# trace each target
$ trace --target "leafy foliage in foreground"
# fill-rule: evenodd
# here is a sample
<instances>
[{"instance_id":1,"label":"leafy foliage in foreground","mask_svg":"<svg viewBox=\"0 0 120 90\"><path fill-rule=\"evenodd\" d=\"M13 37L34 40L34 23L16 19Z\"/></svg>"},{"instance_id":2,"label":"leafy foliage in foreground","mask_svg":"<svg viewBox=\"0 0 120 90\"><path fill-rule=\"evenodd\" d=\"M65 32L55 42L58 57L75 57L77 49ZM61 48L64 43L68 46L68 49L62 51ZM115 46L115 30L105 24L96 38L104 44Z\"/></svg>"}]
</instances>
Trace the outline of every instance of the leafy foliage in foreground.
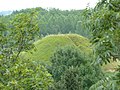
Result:
<instances>
[{"instance_id":1,"label":"leafy foliage in foreground","mask_svg":"<svg viewBox=\"0 0 120 90\"><path fill-rule=\"evenodd\" d=\"M119 58L120 59L120 30L119 31L120 27L120 0L101 0L101 2L100 2L96 5L95 9L90 11L89 13L91 13L87 22L89 22L89 27L92 32L92 38L91 42L94 44L95 48L95 53L97 57L97 61L101 63L106 62L104 63L110 62L111 57L113 57L113 61L114 60Z\"/></svg>"},{"instance_id":2,"label":"leafy foliage in foreground","mask_svg":"<svg viewBox=\"0 0 120 90\"><path fill-rule=\"evenodd\" d=\"M117 72L105 72L104 77L101 78L103 79L94 84L88 89L90 90L119 90L120 88L120 86L118 82L119 82L119 75L119 71L115 71ZM118 77L116 77L117 75Z\"/></svg>"},{"instance_id":3,"label":"leafy foliage in foreground","mask_svg":"<svg viewBox=\"0 0 120 90\"><path fill-rule=\"evenodd\" d=\"M120 0L100 0L100 1L93 10L88 10L89 13L87 14L88 16L89 17L87 22L91 31L92 31L92 38L91 42L94 44L95 48L95 54L97 58L97 63L101 64L110 62L111 59L114 60L120 59ZM118 71L118 74L113 76L116 78L111 77L110 79L107 77L103 77L109 79L109 81L105 81L105 80L100 81L91 87L91 90L109 90L119 90L120 88L120 80L119 82L120 74L119 76L120 71Z\"/></svg>"},{"instance_id":4,"label":"leafy foliage in foreground","mask_svg":"<svg viewBox=\"0 0 120 90\"><path fill-rule=\"evenodd\" d=\"M29 90L34 89L32 90L41 89L48 90L48 89L52 84L53 81L51 76L47 71L42 65L38 65L36 62L28 60L24 60L16 59L18 60L14 62L10 62L12 66L8 68L3 68L4 64L5 66L6 64L5 65L1 59L0 62L0 72L1 70L0 79L0 89L3 90L19 90L17 89L24 90Z\"/></svg>"},{"instance_id":5,"label":"leafy foliage in foreground","mask_svg":"<svg viewBox=\"0 0 120 90\"><path fill-rule=\"evenodd\" d=\"M118 72L115 73L114 71L114 74L101 78L103 79L99 81L91 86L89 90L119 90L120 88L120 78L119 80L120 74L118 69Z\"/></svg>"},{"instance_id":6,"label":"leafy foliage in foreground","mask_svg":"<svg viewBox=\"0 0 120 90\"><path fill-rule=\"evenodd\" d=\"M16 15L10 25L12 29L5 27L7 26L3 24L5 23L0 23L0 89L3 90L36 90L41 89L48 90L48 89L51 85L53 81L52 77L42 65L40 65L33 61L24 59L20 59L19 56L22 51L26 51L31 49L32 47L33 49L33 44L32 46L36 33L37 35L38 30L35 22L37 17L35 12L34 12L30 14L29 13L25 15L20 13Z\"/></svg>"}]
</instances>

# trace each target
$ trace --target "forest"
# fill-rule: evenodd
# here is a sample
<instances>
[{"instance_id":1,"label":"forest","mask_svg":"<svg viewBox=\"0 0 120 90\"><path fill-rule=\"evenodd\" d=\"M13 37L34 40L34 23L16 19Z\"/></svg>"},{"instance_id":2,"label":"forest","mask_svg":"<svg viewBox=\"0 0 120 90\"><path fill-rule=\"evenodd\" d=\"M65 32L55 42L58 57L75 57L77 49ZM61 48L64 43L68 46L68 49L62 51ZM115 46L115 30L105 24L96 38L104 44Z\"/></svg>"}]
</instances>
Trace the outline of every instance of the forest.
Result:
<instances>
[{"instance_id":1,"label":"forest","mask_svg":"<svg viewBox=\"0 0 120 90\"><path fill-rule=\"evenodd\" d=\"M23 9L18 11L14 11L9 15L1 15L0 18L0 90L120 90L120 0L100 0L94 8L88 8L81 10L62 10L53 8L49 9L44 9L40 7Z\"/></svg>"}]
</instances>

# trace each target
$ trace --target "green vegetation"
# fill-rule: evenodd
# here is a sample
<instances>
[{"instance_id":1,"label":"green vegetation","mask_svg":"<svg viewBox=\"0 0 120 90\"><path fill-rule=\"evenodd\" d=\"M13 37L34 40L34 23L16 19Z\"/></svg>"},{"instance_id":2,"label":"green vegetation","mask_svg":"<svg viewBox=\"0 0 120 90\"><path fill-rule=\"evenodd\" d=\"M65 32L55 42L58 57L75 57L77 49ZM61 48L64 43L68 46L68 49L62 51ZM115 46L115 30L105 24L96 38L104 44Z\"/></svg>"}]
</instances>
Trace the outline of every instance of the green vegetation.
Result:
<instances>
[{"instance_id":1,"label":"green vegetation","mask_svg":"<svg viewBox=\"0 0 120 90\"><path fill-rule=\"evenodd\" d=\"M93 10L89 10L88 12L92 14L89 17L88 23L89 27L92 32L92 36L91 41L95 46L95 51L97 58L98 62L99 60L101 64L105 62L105 63L110 62L111 58L113 58L113 60L118 59L119 59L120 55L119 54L120 49L119 46L120 37L119 33L120 35L120 29L119 31L120 25L119 26L120 20L120 8L119 3L120 5L120 0L100 0L102 1L97 4L95 9Z\"/></svg>"},{"instance_id":2,"label":"green vegetation","mask_svg":"<svg viewBox=\"0 0 120 90\"><path fill-rule=\"evenodd\" d=\"M96 62L100 63L98 64L104 64L102 63L108 64L106 63L111 63L111 60L115 61L120 59L120 26L120 0L101 0L96 6L94 9L95 10L86 10L87 14L87 17L85 17L89 20L86 22L87 24L86 26L92 31L92 35L91 39L92 45L93 43L95 47L93 48L95 49L94 51L96 58ZM110 76L109 74L109 76L102 78L104 79L100 81L94 85L93 85L91 90L96 90L100 89L100 90L104 89L105 90L119 90L120 88L120 82L118 78L120 77L119 70L116 75ZM119 66L118 69L120 68Z\"/></svg>"},{"instance_id":3,"label":"green vegetation","mask_svg":"<svg viewBox=\"0 0 120 90\"><path fill-rule=\"evenodd\" d=\"M115 70L117 70L119 64L120 66L120 61L111 61L111 63L104 64L102 65L102 69L106 72L115 72Z\"/></svg>"},{"instance_id":4,"label":"green vegetation","mask_svg":"<svg viewBox=\"0 0 120 90\"><path fill-rule=\"evenodd\" d=\"M5 16L0 16L0 90L120 90L120 29L120 0L101 0L94 9L76 10L69 10L71 11L66 10L60 11L62 10L54 9L47 10L40 8L32 8L18 11L14 11L11 15Z\"/></svg>"},{"instance_id":5,"label":"green vegetation","mask_svg":"<svg viewBox=\"0 0 120 90\"><path fill-rule=\"evenodd\" d=\"M24 53L20 56L23 58L35 60L40 61L44 61L42 62L47 61L49 62L49 59L57 48L69 45L72 45L79 48L82 52L83 50L83 53L87 52L87 54L91 53L92 51L90 44L88 39L79 35L75 34L59 34L57 35L53 35L45 36L47 37L40 39L42 40L39 40L34 43L35 47L36 50L34 50L36 51L32 50L28 52L22 52Z\"/></svg>"},{"instance_id":6,"label":"green vegetation","mask_svg":"<svg viewBox=\"0 0 120 90\"><path fill-rule=\"evenodd\" d=\"M86 37L90 37L91 35L90 31L88 30L90 29L85 29L82 24L83 24L82 21L84 21L84 16L82 14L83 10L70 10L72 11L64 10L64 11L57 9L51 9L47 10L42 8L37 7L39 8L36 8L36 12L38 12L38 18L39 22L38 23L40 30L40 36L45 36L51 34L55 34L62 33L60 34L76 33ZM27 14L25 13L30 13L35 9L33 8L31 9L27 9L18 11L14 11L12 15L13 16L18 13L22 13Z\"/></svg>"},{"instance_id":7,"label":"green vegetation","mask_svg":"<svg viewBox=\"0 0 120 90\"><path fill-rule=\"evenodd\" d=\"M28 13L25 15L20 13L20 14L15 15L15 16L11 22L10 25L12 26L8 28L8 24L1 22L0 23L0 89L3 90L32 90L41 89L48 90L49 87L51 87L53 80L51 76L43 65L38 64L35 62L31 60L21 59L19 58L22 51L26 51L32 49L33 47L33 42L35 37L38 32L38 30L35 22L34 21L37 17L34 16L34 14L36 15L33 10L33 13Z\"/></svg>"},{"instance_id":8,"label":"green vegetation","mask_svg":"<svg viewBox=\"0 0 120 90\"><path fill-rule=\"evenodd\" d=\"M72 46L68 46L61 48L57 49L55 53L53 55L50 60L51 60L52 63L50 67L49 71L52 75L54 80L55 80L55 90L77 90L75 89L82 90L88 90L91 85L96 83L97 81L101 79L102 75L102 72L99 65L95 65L97 66L91 64L91 63L93 59L93 57L88 57L90 56L86 55L81 51L79 49Z\"/></svg>"}]
</instances>

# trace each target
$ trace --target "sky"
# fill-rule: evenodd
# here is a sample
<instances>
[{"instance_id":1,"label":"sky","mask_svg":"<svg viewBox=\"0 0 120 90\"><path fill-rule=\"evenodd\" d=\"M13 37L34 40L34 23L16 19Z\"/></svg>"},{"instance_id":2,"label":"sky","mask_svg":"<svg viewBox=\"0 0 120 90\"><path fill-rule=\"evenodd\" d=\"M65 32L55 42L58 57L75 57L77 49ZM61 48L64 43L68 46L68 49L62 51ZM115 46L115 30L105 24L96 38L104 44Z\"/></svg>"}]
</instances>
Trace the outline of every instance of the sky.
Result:
<instances>
[{"instance_id":1,"label":"sky","mask_svg":"<svg viewBox=\"0 0 120 90\"><path fill-rule=\"evenodd\" d=\"M94 7L98 1L99 0L0 0L0 11L16 10L19 10L27 8L33 8L37 7L48 8L58 8L62 10L78 9L82 9L86 8L87 5L88 7L88 2L90 7Z\"/></svg>"}]
</instances>

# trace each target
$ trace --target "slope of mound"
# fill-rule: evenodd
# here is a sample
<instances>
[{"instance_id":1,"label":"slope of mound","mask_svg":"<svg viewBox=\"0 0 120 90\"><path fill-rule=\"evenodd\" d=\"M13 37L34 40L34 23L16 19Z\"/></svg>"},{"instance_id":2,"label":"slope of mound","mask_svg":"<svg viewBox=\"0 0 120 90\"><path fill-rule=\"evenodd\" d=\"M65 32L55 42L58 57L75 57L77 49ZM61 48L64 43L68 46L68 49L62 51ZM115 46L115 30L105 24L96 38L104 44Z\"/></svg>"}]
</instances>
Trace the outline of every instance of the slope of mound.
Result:
<instances>
[{"instance_id":1,"label":"slope of mound","mask_svg":"<svg viewBox=\"0 0 120 90\"><path fill-rule=\"evenodd\" d=\"M32 50L33 53L32 54L29 52L23 52L25 53L21 56L24 56L24 58L35 60L46 61L48 61L51 56L54 52L56 48L68 45L72 45L76 47L79 47L81 51L86 52L87 52L87 53L91 51L90 46L89 40L84 37L80 36L76 34L59 34L57 35L51 35L47 36L44 38L35 42L34 44L36 48L36 51Z\"/></svg>"}]
</instances>

